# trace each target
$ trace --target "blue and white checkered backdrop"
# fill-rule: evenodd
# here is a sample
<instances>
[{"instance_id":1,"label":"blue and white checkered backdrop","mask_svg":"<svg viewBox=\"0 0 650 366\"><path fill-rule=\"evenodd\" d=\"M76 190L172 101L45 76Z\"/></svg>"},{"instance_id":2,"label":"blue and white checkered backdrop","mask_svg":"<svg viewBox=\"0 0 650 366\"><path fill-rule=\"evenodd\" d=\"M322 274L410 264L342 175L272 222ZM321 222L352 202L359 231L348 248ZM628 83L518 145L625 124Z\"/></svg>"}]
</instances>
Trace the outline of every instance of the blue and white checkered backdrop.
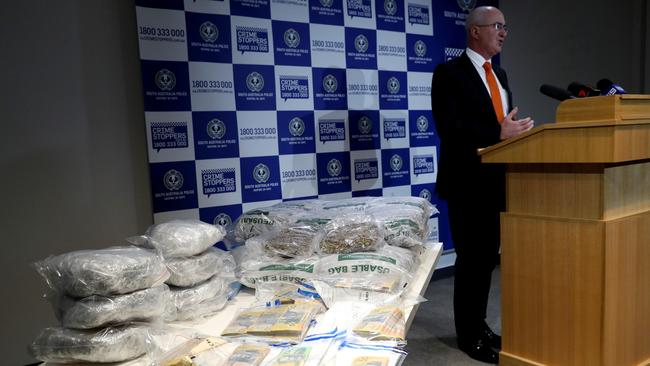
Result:
<instances>
[{"instance_id":1,"label":"blue and white checkered backdrop","mask_svg":"<svg viewBox=\"0 0 650 366\"><path fill-rule=\"evenodd\" d=\"M430 84L433 68L444 60L459 56L465 46L464 21L477 0L181 0L136 0L136 7L154 215L155 223L177 218L192 218L225 225L247 210L288 200L320 198L335 199L361 196L409 195L427 197L442 212L431 220L433 239L442 241L448 249L452 244L448 229L446 205L435 196L438 142L431 111ZM478 3L496 5L496 1Z\"/></svg>"}]
</instances>

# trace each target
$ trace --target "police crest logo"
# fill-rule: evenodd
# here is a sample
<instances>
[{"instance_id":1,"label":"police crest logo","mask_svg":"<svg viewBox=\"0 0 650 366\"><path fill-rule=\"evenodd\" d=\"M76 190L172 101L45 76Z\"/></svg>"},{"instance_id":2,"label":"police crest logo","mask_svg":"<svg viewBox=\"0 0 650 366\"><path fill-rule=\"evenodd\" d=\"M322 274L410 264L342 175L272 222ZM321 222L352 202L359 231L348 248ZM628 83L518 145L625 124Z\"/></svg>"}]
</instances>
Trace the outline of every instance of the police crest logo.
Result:
<instances>
[{"instance_id":1,"label":"police crest logo","mask_svg":"<svg viewBox=\"0 0 650 366\"><path fill-rule=\"evenodd\" d=\"M358 34L355 38L354 42L357 52L364 53L367 51L369 46L367 37L362 34Z\"/></svg>"},{"instance_id":2,"label":"police crest logo","mask_svg":"<svg viewBox=\"0 0 650 366\"><path fill-rule=\"evenodd\" d=\"M335 0L320 0L320 4L324 7L330 8L333 4L333 1Z\"/></svg>"},{"instance_id":3,"label":"police crest logo","mask_svg":"<svg viewBox=\"0 0 650 366\"><path fill-rule=\"evenodd\" d=\"M398 93L400 89L400 85L399 80L395 77L390 77L387 82L388 91L392 94L394 94Z\"/></svg>"},{"instance_id":4,"label":"police crest logo","mask_svg":"<svg viewBox=\"0 0 650 366\"><path fill-rule=\"evenodd\" d=\"M384 10L386 13L387 14L391 16L395 15L397 11L397 5L395 0L385 0L384 3Z\"/></svg>"},{"instance_id":5,"label":"police crest logo","mask_svg":"<svg viewBox=\"0 0 650 366\"><path fill-rule=\"evenodd\" d=\"M476 5L476 0L457 0L458 5L463 11L467 11L468 12L474 9Z\"/></svg>"},{"instance_id":6,"label":"police crest logo","mask_svg":"<svg viewBox=\"0 0 650 366\"><path fill-rule=\"evenodd\" d=\"M210 138L215 139L222 139L224 136L226 132L226 127L223 121L219 120L218 118L214 118L208 122L206 129L208 134Z\"/></svg>"},{"instance_id":7,"label":"police crest logo","mask_svg":"<svg viewBox=\"0 0 650 366\"><path fill-rule=\"evenodd\" d=\"M173 191L178 190L182 187L184 182L184 178L182 174L177 170L171 169L164 174L163 181L165 186L168 190Z\"/></svg>"},{"instance_id":8,"label":"police crest logo","mask_svg":"<svg viewBox=\"0 0 650 366\"><path fill-rule=\"evenodd\" d=\"M219 225L224 227L232 224L232 220L230 216L228 214L224 213L220 213L214 218L213 223L215 225Z\"/></svg>"},{"instance_id":9,"label":"police crest logo","mask_svg":"<svg viewBox=\"0 0 650 366\"><path fill-rule=\"evenodd\" d=\"M155 83L161 90L166 91L170 91L175 87L176 83L176 78L173 72L167 69L161 69L156 73L155 78Z\"/></svg>"},{"instance_id":10,"label":"police crest logo","mask_svg":"<svg viewBox=\"0 0 650 366\"><path fill-rule=\"evenodd\" d=\"M416 124L418 131L422 132L426 132L428 128L428 119L424 116L422 115L418 117L416 121Z\"/></svg>"},{"instance_id":11,"label":"police crest logo","mask_svg":"<svg viewBox=\"0 0 650 366\"><path fill-rule=\"evenodd\" d=\"M284 41L287 46L291 48L296 48L300 43L300 36L298 32L292 28L289 29L284 32Z\"/></svg>"},{"instance_id":12,"label":"police crest logo","mask_svg":"<svg viewBox=\"0 0 650 366\"><path fill-rule=\"evenodd\" d=\"M361 133L365 135L369 134L371 132L372 126L372 121L366 116L362 116L358 121L358 128Z\"/></svg>"},{"instance_id":13,"label":"police crest logo","mask_svg":"<svg viewBox=\"0 0 650 366\"><path fill-rule=\"evenodd\" d=\"M250 91L255 92L259 92L263 89L264 85L264 79L262 75L260 73L256 72L252 72L247 76L246 81L247 86Z\"/></svg>"},{"instance_id":14,"label":"police crest logo","mask_svg":"<svg viewBox=\"0 0 650 366\"><path fill-rule=\"evenodd\" d=\"M292 136L297 137L302 136L305 130L305 127L304 122L301 118L297 117L294 117L289 123L289 132L290 132Z\"/></svg>"},{"instance_id":15,"label":"police crest logo","mask_svg":"<svg viewBox=\"0 0 650 366\"><path fill-rule=\"evenodd\" d=\"M431 192L427 189L422 189L419 194L419 197L423 198L430 202L432 197L432 196Z\"/></svg>"},{"instance_id":16,"label":"police crest logo","mask_svg":"<svg viewBox=\"0 0 650 366\"><path fill-rule=\"evenodd\" d=\"M427 51L427 47L425 43L421 40L419 40L415 42L414 47L414 51L417 57L423 57L425 56Z\"/></svg>"},{"instance_id":17,"label":"police crest logo","mask_svg":"<svg viewBox=\"0 0 650 366\"><path fill-rule=\"evenodd\" d=\"M334 177L339 175L341 173L342 167L341 162L337 159L332 159L328 162L327 166L327 170L329 175Z\"/></svg>"},{"instance_id":18,"label":"police crest logo","mask_svg":"<svg viewBox=\"0 0 650 366\"><path fill-rule=\"evenodd\" d=\"M265 183L269 180L270 176L270 170L265 164L261 163L255 166L253 172L253 178L259 183Z\"/></svg>"},{"instance_id":19,"label":"police crest logo","mask_svg":"<svg viewBox=\"0 0 650 366\"><path fill-rule=\"evenodd\" d=\"M212 22L206 21L200 25L200 30L199 30L201 38L206 42L213 43L218 39L219 33L218 29Z\"/></svg>"},{"instance_id":20,"label":"police crest logo","mask_svg":"<svg viewBox=\"0 0 650 366\"><path fill-rule=\"evenodd\" d=\"M336 77L330 74L327 74L323 79L323 87L326 93L335 93L338 87L338 83Z\"/></svg>"},{"instance_id":21,"label":"police crest logo","mask_svg":"<svg viewBox=\"0 0 650 366\"><path fill-rule=\"evenodd\" d=\"M399 171L402 167L403 163L402 159L400 155L395 154L391 157L390 161L391 169L392 167L393 171Z\"/></svg>"}]
</instances>

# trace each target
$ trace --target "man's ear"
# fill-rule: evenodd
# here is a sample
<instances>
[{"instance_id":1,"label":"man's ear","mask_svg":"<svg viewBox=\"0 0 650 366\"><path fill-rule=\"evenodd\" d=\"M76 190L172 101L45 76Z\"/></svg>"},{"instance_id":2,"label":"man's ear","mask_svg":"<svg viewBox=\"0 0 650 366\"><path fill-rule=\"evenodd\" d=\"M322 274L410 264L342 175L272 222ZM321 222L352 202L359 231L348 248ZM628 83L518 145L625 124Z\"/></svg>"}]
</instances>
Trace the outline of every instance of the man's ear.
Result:
<instances>
[{"instance_id":1,"label":"man's ear","mask_svg":"<svg viewBox=\"0 0 650 366\"><path fill-rule=\"evenodd\" d=\"M474 26L471 26L469 32L471 38L476 39L478 38L478 31L479 31L478 27Z\"/></svg>"}]
</instances>

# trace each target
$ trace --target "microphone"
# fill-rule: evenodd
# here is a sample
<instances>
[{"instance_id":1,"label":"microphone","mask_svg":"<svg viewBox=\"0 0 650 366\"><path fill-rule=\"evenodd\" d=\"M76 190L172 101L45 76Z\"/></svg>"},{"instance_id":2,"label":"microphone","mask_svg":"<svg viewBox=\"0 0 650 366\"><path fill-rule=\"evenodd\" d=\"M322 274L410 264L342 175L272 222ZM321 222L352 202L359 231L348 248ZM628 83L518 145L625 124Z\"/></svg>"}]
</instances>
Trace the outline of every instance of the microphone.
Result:
<instances>
[{"instance_id":1,"label":"microphone","mask_svg":"<svg viewBox=\"0 0 650 366\"><path fill-rule=\"evenodd\" d=\"M601 95L609 95L622 94L626 94L626 91L620 86L608 79L600 79L597 84L597 88L601 90Z\"/></svg>"},{"instance_id":2,"label":"microphone","mask_svg":"<svg viewBox=\"0 0 650 366\"><path fill-rule=\"evenodd\" d=\"M543 94L554 99L561 101L568 99L574 99L575 97L568 91L564 89L555 86L544 84L540 86L539 91Z\"/></svg>"},{"instance_id":3,"label":"microphone","mask_svg":"<svg viewBox=\"0 0 650 366\"><path fill-rule=\"evenodd\" d=\"M600 95L600 90L594 88L588 85L583 84L573 81L567 88L571 93L573 95L578 98L596 96Z\"/></svg>"}]
</instances>

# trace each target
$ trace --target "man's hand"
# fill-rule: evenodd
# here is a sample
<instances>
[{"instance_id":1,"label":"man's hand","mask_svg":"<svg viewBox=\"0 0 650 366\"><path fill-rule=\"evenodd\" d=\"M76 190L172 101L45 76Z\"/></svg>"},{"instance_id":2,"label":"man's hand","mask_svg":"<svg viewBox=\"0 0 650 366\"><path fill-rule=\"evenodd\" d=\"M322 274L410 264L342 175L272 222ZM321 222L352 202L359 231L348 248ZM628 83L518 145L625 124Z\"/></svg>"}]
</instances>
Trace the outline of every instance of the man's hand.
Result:
<instances>
[{"instance_id":1,"label":"man's hand","mask_svg":"<svg viewBox=\"0 0 650 366\"><path fill-rule=\"evenodd\" d=\"M501 124L501 131L500 136L501 140L505 140L512 137L516 136L529 130L534 126L534 121L529 117L522 119L517 120L518 107L514 107L512 111L506 116Z\"/></svg>"}]
</instances>

